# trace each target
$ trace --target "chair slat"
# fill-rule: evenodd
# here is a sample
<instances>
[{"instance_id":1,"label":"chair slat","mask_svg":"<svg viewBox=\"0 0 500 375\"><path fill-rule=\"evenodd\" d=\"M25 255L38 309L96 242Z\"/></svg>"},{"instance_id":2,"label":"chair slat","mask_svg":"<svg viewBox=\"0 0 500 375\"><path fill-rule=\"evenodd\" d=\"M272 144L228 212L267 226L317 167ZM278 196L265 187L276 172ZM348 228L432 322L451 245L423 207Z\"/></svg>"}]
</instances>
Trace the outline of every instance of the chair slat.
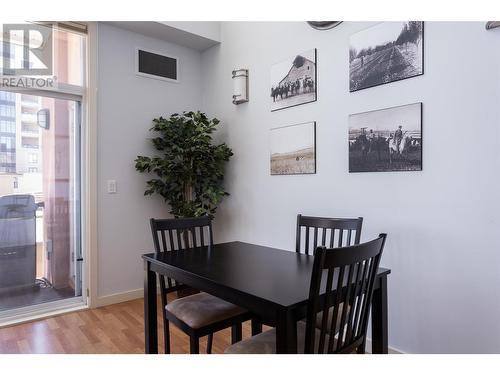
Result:
<instances>
[{"instance_id":1,"label":"chair slat","mask_svg":"<svg viewBox=\"0 0 500 375\"><path fill-rule=\"evenodd\" d=\"M305 254L309 255L309 227L306 227L305 244Z\"/></svg>"},{"instance_id":2,"label":"chair slat","mask_svg":"<svg viewBox=\"0 0 500 375\"><path fill-rule=\"evenodd\" d=\"M356 297L358 294L361 286L360 286L362 271L361 273L362 266L362 262L358 262L356 265L356 275L354 281L354 286L355 288L351 298L348 302L350 307L351 307L349 312L348 323L346 330L346 340L351 341L353 336L354 328L354 306L355 308Z\"/></svg>"},{"instance_id":3,"label":"chair slat","mask_svg":"<svg viewBox=\"0 0 500 375\"><path fill-rule=\"evenodd\" d=\"M343 247L343 232L345 232L341 229L339 232L338 243L338 247Z\"/></svg>"},{"instance_id":4,"label":"chair slat","mask_svg":"<svg viewBox=\"0 0 500 375\"><path fill-rule=\"evenodd\" d=\"M332 322L337 322L339 309L342 298L342 290L345 268L345 266L339 268L338 276L336 286L335 296L336 296L334 305L333 309ZM336 336L331 334L328 346L328 353L331 353L333 349L334 341L335 341L333 336Z\"/></svg>"},{"instance_id":5,"label":"chair slat","mask_svg":"<svg viewBox=\"0 0 500 375\"><path fill-rule=\"evenodd\" d=\"M325 292L326 293L325 297L325 301L321 325L321 329L318 350L319 354L324 352L325 337L327 333L327 328L329 307L332 303L332 288L334 269L328 270L327 282Z\"/></svg>"},{"instance_id":6,"label":"chair slat","mask_svg":"<svg viewBox=\"0 0 500 375\"><path fill-rule=\"evenodd\" d=\"M204 235L204 230L202 226L199 227L200 236L201 246L205 246Z\"/></svg>"},{"instance_id":7,"label":"chair slat","mask_svg":"<svg viewBox=\"0 0 500 375\"><path fill-rule=\"evenodd\" d=\"M354 265L350 265L346 283L346 296L343 305L338 336L338 345L341 345L344 339L344 330L346 323L348 304L350 298L352 286L352 278L354 274Z\"/></svg>"},{"instance_id":8,"label":"chair slat","mask_svg":"<svg viewBox=\"0 0 500 375\"><path fill-rule=\"evenodd\" d=\"M166 242L165 233L164 231L160 231L162 243L163 249L163 251L167 251L167 246Z\"/></svg>"},{"instance_id":9,"label":"chair slat","mask_svg":"<svg viewBox=\"0 0 500 375\"><path fill-rule=\"evenodd\" d=\"M170 250L175 250L174 239L174 235L171 230L167 230L168 236L170 240Z\"/></svg>"}]
</instances>

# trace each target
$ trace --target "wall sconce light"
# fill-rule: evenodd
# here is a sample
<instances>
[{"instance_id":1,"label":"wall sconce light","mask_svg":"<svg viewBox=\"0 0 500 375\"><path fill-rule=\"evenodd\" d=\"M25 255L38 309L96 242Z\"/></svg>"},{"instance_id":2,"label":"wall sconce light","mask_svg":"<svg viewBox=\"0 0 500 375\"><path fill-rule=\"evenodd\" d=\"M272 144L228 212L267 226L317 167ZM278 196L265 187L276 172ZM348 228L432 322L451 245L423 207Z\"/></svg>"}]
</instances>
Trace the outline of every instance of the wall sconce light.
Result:
<instances>
[{"instance_id":1,"label":"wall sconce light","mask_svg":"<svg viewBox=\"0 0 500 375\"><path fill-rule=\"evenodd\" d=\"M248 101L248 69L236 69L232 71L233 87L233 104L240 104Z\"/></svg>"},{"instance_id":2,"label":"wall sconce light","mask_svg":"<svg viewBox=\"0 0 500 375\"><path fill-rule=\"evenodd\" d=\"M488 21L486 24L486 29L488 30L500 27L500 21Z\"/></svg>"}]
</instances>

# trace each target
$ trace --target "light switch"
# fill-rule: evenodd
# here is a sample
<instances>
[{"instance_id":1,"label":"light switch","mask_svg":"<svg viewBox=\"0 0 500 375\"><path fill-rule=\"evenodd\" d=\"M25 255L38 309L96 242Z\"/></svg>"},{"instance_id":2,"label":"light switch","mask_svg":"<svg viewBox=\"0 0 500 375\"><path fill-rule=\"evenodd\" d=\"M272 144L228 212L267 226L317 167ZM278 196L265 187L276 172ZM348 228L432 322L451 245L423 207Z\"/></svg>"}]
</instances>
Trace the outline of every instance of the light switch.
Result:
<instances>
[{"instance_id":1,"label":"light switch","mask_svg":"<svg viewBox=\"0 0 500 375\"><path fill-rule=\"evenodd\" d=\"M117 187L116 180L108 180L107 183L107 189L108 193L113 194L117 192Z\"/></svg>"}]
</instances>

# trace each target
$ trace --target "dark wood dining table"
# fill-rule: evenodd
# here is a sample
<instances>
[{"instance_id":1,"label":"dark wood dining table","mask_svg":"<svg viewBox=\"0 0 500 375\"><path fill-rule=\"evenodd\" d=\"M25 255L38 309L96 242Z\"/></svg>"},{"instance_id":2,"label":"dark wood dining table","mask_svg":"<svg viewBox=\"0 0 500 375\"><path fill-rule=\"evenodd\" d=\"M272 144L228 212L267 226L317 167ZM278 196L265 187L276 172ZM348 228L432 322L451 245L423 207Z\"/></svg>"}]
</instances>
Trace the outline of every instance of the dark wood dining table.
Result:
<instances>
[{"instance_id":1,"label":"dark wood dining table","mask_svg":"<svg viewBox=\"0 0 500 375\"><path fill-rule=\"evenodd\" d=\"M276 327L276 353L297 353L297 339L296 322L305 317L313 262L313 257L295 252L241 242L230 242L158 254L152 253L143 255L145 271L144 286L145 353L158 353L157 306L157 274L165 275L191 287L208 293L245 308L257 316L260 322ZM372 353L388 353L387 292L387 277L390 273L389 269L379 268L376 279L371 311L372 317L371 333Z\"/></svg>"}]
</instances>

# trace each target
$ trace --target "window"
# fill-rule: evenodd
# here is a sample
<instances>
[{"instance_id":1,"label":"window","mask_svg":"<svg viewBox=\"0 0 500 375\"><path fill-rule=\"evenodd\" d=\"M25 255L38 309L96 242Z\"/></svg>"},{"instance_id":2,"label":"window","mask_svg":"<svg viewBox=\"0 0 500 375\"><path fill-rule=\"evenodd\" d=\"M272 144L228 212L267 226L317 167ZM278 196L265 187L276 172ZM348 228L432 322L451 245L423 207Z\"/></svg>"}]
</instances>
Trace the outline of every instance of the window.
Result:
<instances>
[{"instance_id":1,"label":"window","mask_svg":"<svg viewBox=\"0 0 500 375\"><path fill-rule=\"evenodd\" d=\"M11 137L4 136L0 137L0 151L4 151L11 150L15 144L15 140Z\"/></svg>"},{"instance_id":2,"label":"window","mask_svg":"<svg viewBox=\"0 0 500 375\"><path fill-rule=\"evenodd\" d=\"M0 116L9 117L15 117L15 106L13 105L1 105L0 108Z\"/></svg>"},{"instance_id":3,"label":"window","mask_svg":"<svg viewBox=\"0 0 500 375\"><path fill-rule=\"evenodd\" d=\"M0 100L4 101L15 102L15 94L10 92L0 92Z\"/></svg>"},{"instance_id":4,"label":"window","mask_svg":"<svg viewBox=\"0 0 500 375\"><path fill-rule=\"evenodd\" d=\"M38 133L39 131L39 126L35 123L22 122L22 127L21 125L22 132L33 133Z\"/></svg>"},{"instance_id":5,"label":"window","mask_svg":"<svg viewBox=\"0 0 500 375\"><path fill-rule=\"evenodd\" d=\"M25 148L33 148L38 149L39 147L39 142L38 138L32 137L22 137L21 142L22 147Z\"/></svg>"},{"instance_id":6,"label":"window","mask_svg":"<svg viewBox=\"0 0 500 375\"><path fill-rule=\"evenodd\" d=\"M15 135L15 122L11 121L4 120L0 120L0 132L3 133L14 133Z\"/></svg>"},{"instance_id":7,"label":"window","mask_svg":"<svg viewBox=\"0 0 500 375\"><path fill-rule=\"evenodd\" d=\"M38 163L38 154L34 153L30 153L29 156L29 163Z\"/></svg>"}]
</instances>

